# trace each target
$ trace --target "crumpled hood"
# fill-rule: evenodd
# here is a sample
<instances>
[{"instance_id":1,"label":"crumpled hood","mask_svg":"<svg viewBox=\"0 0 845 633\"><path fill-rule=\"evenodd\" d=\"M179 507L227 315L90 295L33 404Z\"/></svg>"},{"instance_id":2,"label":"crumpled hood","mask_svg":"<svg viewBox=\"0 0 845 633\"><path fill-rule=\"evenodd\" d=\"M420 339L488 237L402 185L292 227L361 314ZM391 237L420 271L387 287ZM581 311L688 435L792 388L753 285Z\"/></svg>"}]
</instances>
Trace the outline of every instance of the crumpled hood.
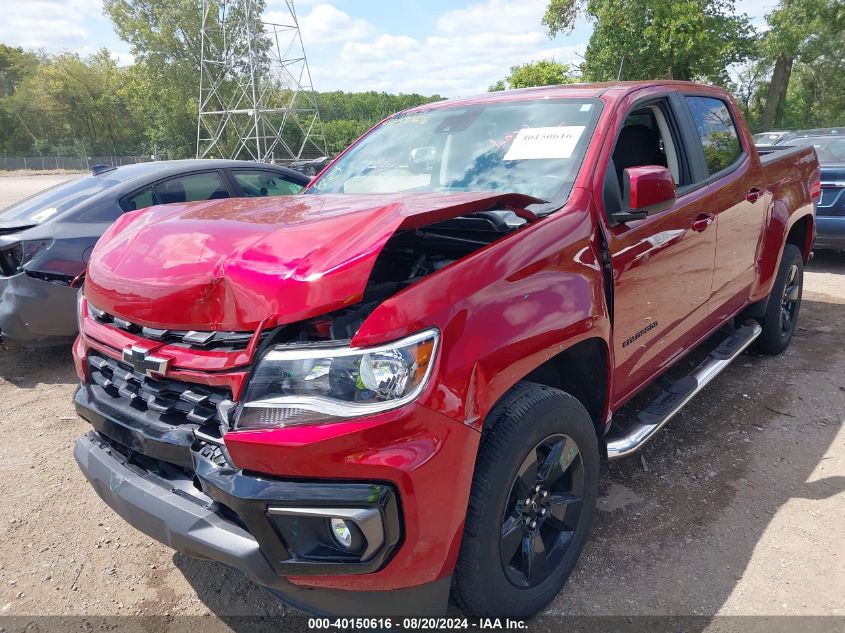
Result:
<instances>
[{"instance_id":1,"label":"crumpled hood","mask_svg":"<svg viewBox=\"0 0 845 633\"><path fill-rule=\"evenodd\" d=\"M124 215L101 237L90 259L85 286L86 297L98 308L142 325L179 330L252 330L264 321L266 326L290 323L329 312L360 300L375 260L387 240L400 228L417 228L441 220L500 206L524 207L538 200L517 194L486 194L480 193L426 194L348 195L307 195L273 198L233 199L157 206Z\"/></svg>"}]
</instances>

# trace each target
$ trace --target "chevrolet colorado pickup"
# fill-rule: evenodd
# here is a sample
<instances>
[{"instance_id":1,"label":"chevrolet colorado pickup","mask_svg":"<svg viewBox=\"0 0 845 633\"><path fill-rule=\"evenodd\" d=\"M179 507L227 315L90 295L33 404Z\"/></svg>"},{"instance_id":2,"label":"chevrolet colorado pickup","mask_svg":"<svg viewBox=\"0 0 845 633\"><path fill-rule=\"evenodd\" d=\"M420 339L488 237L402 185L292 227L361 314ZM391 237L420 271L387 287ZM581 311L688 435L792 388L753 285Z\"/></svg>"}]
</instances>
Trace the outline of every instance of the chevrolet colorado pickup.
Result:
<instances>
[{"instance_id":1,"label":"chevrolet colorado pickup","mask_svg":"<svg viewBox=\"0 0 845 633\"><path fill-rule=\"evenodd\" d=\"M759 154L735 105L721 89L682 82L643 82L525 89L431 104L394 115L363 136L322 171L302 195L269 199L234 199L159 206L126 213L106 232L93 251L78 308L80 334L73 349L79 380L75 408L94 428L74 446L77 463L103 500L139 530L185 554L222 562L305 611L338 614L444 613L450 595L469 614L527 616L539 611L562 589L587 539L595 509L601 462L635 452L732 360L752 344L760 354L779 354L791 341L801 304L802 272L813 242L820 170L812 147ZM691 374L670 381L664 374L691 350L722 339ZM646 387L658 393L627 425L612 415Z\"/></svg>"}]
</instances>

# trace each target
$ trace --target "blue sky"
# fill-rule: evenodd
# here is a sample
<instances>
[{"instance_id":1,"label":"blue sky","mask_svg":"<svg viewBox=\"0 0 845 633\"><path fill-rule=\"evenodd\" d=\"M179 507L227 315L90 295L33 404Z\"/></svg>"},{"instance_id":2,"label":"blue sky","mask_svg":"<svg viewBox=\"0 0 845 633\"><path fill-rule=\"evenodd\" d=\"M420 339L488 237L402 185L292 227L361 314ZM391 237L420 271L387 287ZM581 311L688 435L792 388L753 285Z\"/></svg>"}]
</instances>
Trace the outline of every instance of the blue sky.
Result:
<instances>
[{"instance_id":1,"label":"blue sky","mask_svg":"<svg viewBox=\"0 0 845 633\"><path fill-rule=\"evenodd\" d=\"M509 66L533 60L551 58L566 63L577 64L592 31L588 22L580 22L570 35L549 39L540 22L547 0L300 0L295 2L315 88L319 90L378 90L459 96L484 91L488 85L507 74ZM124 64L132 61L128 45L118 39L109 21L103 16L101 0L26 0L6 7L4 19L0 26L0 43L56 51L68 50L88 55L105 46ZM737 11L749 14L757 27L777 0L736 0ZM286 10L284 0L267 0L267 19L272 20Z\"/></svg>"}]
</instances>

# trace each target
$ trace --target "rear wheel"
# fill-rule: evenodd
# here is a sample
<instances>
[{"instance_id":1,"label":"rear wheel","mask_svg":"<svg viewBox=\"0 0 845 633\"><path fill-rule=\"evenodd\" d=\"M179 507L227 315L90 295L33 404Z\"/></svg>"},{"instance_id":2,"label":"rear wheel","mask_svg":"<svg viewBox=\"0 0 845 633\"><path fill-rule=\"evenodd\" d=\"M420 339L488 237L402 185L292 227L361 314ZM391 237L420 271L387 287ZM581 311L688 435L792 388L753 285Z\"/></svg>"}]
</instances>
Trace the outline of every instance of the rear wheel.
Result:
<instances>
[{"instance_id":1,"label":"rear wheel","mask_svg":"<svg viewBox=\"0 0 845 633\"><path fill-rule=\"evenodd\" d=\"M761 322L762 332L758 340L758 349L762 354L775 355L780 354L789 346L795 331L801 304L803 283L803 258L800 250L794 244L787 244L784 250L777 276L768 300L765 313Z\"/></svg>"},{"instance_id":2,"label":"rear wheel","mask_svg":"<svg viewBox=\"0 0 845 633\"><path fill-rule=\"evenodd\" d=\"M527 617L537 613L556 596L567 580L583 548L592 522L597 494L599 467L598 443L592 420L580 402L562 391L531 383L521 383L510 392L490 414L478 456L465 529L455 576L454 596L459 605L471 615Z\"/></svg>"}]
</instances>

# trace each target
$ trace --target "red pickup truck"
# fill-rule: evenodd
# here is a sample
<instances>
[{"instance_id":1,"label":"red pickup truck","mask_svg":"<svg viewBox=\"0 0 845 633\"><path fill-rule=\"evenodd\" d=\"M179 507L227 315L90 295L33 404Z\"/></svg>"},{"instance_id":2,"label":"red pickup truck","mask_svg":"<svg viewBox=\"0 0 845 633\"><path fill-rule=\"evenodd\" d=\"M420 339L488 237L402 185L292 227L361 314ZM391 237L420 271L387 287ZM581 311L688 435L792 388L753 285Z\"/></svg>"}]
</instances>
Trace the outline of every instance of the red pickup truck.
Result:
<instances>
[{"instance_id":1,"label":"red pickup truck","mask_svg":"<svg viewBox=\"0 0 845 633\"><path fill-rule=\"evenodd\" d=\"M563 587L588 537L596 503L600 464L636 451L732 360L752 344L761 354L778 354L790 344L800 309L803 265L810 258L820 171L812 147L759 154L732 100L720 89L679 81L531 88L436 103L394 115L372 129L330 164L300 196L162 205L126 214L97 242L79 302L79 335L73 350L79 380L75 408L95 429L76 443L75 459L100 496L132 525L182 553L223 562L305 611L370 615L444 612L450 594L465 613L525 617L540 611ZM702 342L722 338L693 372L672 382L663 374ZM650 384L657 396L626 425L612 415Z\"/></svg>"}]
</instances>

